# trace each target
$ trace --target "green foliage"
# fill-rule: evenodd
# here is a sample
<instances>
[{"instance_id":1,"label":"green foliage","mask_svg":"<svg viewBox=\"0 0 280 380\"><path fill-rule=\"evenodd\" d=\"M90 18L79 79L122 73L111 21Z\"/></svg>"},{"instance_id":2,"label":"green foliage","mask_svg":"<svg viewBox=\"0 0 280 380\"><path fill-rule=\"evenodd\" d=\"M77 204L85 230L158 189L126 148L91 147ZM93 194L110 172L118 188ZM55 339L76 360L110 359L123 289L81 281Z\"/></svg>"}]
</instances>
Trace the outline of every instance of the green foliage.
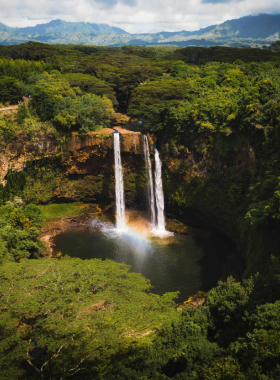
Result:
<instances>
[{"instance_id":1,"label":"green foliage","mask_svg":"<svg viewBox=\"0 0 280 380\"><path fill-rule=\"evenodd\" d=\"M99 79L92 75L86 74L73 73L69 74L64 74L63 77L66 81L70 83L71 87L78 88L82 89L82 93L88 93L97 95L104 96L104 95L112 101L114 105L117 105L116 97L113 88L104 81Z\"/></svg>"},{"instance_id":2,"label":"green foliage","mask_svg":"<svg viewBox=\"0 0 280 380\"><path fill-rule=\"evenodd\" d=\"M39 208L44 219L45 220L49 220L62 218L66 216L70 216L72 215L76 216L80 212L82 212L82 205L79 203L62 203L64 204L59 204L39 205L38 208Z\"/></svg>"},{"instance_id":3,"label":"green foliage","mask_svg":"<svg viewBox=\"0 0 280 380\"><path fill-rule=\"evenodd\" d=\"M52 121L56 127L67 130L76 126L81 132L85 132L97 130L109 125L109 113L105 102L99 96L92 94L88 94L81 96L77 96L75 92L66 81L55 75L45 75L43 79L39 80L32 90L32 98L30 105L43 121Z\"/></svg>"},{"instance_id":4,"label":"green foliage","mask_svg":"<svg viewBox=\"0 0 280 380\"><path fill-rule=\"evenodd\" d=\"M150 293L150 283L139 274L129 273L129 267L112 261L69 259L46 259L25 261L20 264L6 263L0 269L1 285L0 310L0 326L1 374L3 378L15 379L19 377L31 379L41 378L66 378L71 374L73 379L93 379L105 380L126 379L196 379L207 380L240 379L245 380L263 378L270 380L278 378L280 352L279 348L280 304L279 300L280 270L279 260L274 260L268 274L251 279L242 284L230 278L209 292L203 306L185 308L182 313L176 311L172 293L161 296Z\"/></svg>"},{"instance_id":5,"label":"green foliage","mask_svg":"<svg viewBox=\"0 0 280 380\"><path fill-rule=\"evenodd\" d=\"M209 292L202 307L188 307L182 313L175 310L172 293L161 297L150 294L150 283L140 276L128 272L128 267L111 262L70 260L23 260L38 257L44 246L38 241L38 229L44 221L78 212L79 204L36 206L30 204L26 206L16 196L22 196L25 202L44 203L63 198L90 201L98 195L113 197L114 181L112 175L100 170L97 174L70 178L64 176L62 158L46 158L28 163L25 172L7 172L5 187L0 186L0 258L1 265L0 306L0 366L2 379L61 379L65 378L97 380L134 379L244 380L259 379L272 380L280 378L279 365L280 264L278 258L268 267L269 253L278 254L279 246L280 102L279 56L271 51L217 47L208 49L194 48L164 50L132 46L119 48L84 46L54 46L32 43L13 47L0 47L0 53L34 60L0 60L0 81L4 82L5 102L14 100L16 84L32 94L31 104L19 108L17 121L7 117L0 118L0 134L3 145L22 133L33 136L39 131L49 131L52 125L65 135L70 129L85 132L109 126L112 104L118 101L121 112L129 108L130 117L143 122L141 127L156 130L163 160L164 187L169 212L212 225L232 238L246 254L246 274L261 270L261 274L240 282L230 278ZM128 198L138 198L145 188L144 166L125 155L125 187Z\"/></svg>"},{"instance_id":6,"label":"green foliage","mask_svg":"<svg viewBox=\"0 0 280 380\"><path fill-rule=\"evenodd\" d=\"M31 204L23 208L15 207L9 203L5 206L0 206L0 245L2 249L0 256L2 261L5 260L18 261L29 258L38 258L44 248L44 244L38 239L39 232L36 227L40 227L43 221L40 210L37 206Z\"/></svg>"},{"instance_id":7,"label":"green foliage","mask_svg":"<svg viewBox=\"0 0 280 380\"><path fill-rule=\"evenodd\" d=\"M182 61L176 61L170 65L168 72L172 75L171 76L182 79L186 79L193 76L198 73L199 69L197 67L189 65Z\"/></svg>"},{"instance_id":8,"label":"green foliage","mask_svg":"<svg viewBox=\"0 0 280 380\"><path fill-rule=\"evenodd\" d=\"M253 280L246 280L244 284L236 283L232 277L229 277L226 283L220 282L217 287L211 291L207 296L206 300L205 305L208 306L212 316L212 318L215 318L214 325L217 326L224 323L232 322L232 318L238 318L240 313L240 308L242 313L248 302L251 293L253 289Z\"/></svg>"},{"instance_id":9,"label":"green foliage","mask_svg":"<svg viewBox=\"0 0 280 380\"><path fill-rule=\"evenodd\" d=\"M23 88L22 84L15 78L6 76L2 78L0 76L0 101L3 102L8 102L16 103L19 99L20 101L23 94Z\"/></svg>"},{"instance_id":10,"label":"green foliage","mask_svg":"<svg viewBox=\"0 0 280 380\"><path fill-rule=\"evenodd\" d=\"M8 142L12 140L16 137L17 133L17 126L12 119L12 118L7 115L1 118L0 119L0 145L2 139L2 142Z\"/></svg>"},{"instance_id":11,"label":"green foliage","mask_svg":"<svg viewBox=\"0 0 280 380\"><path fill-rule=\"evenodd\" d=\"M5 178L6 182L7 182L5 188L1 183L0 188L0 205L4 204L15 197L21 195L23 189L25 185L26 177L26 173L24 172L14 172L10 169L7 174Z\"/></svg>"},{"instance_id":12,"label":"green foliage","mask_svg":"<svg viewBox=\"0 0 280 380\"><path fill-rule=\"evenodd\" d=\"M157 130L163 128L166 115L169 108L179 103L185 96L187 85L186 81L182 81L170 79L162 80L149 82L140 86L134 91L129 108L128 113L131 117L143 120L148 125L145 127L151 127Z\"/></svg>"},{"instance_id":13,"label":"green foliage","mask_svg":"<svg viewBox=\"0 0 280 380\"><path fill-rule=\"evenodd\" d=\"M277 61L277 56L273 52L262 49L240 48L235 48L220 46L215 46L207 48L199 47L188 47L180 49L176 49L173 53L173 59L179 59L187 63L196 64L205 64L209 62L223 62L232 63L241 61L247 63L254 62Z\"/></svg>"},{"instance_id":14,"label":"green foliage","mask_svg":"<svg viewBox=\"0 0 280 380\"><path fill-rule=\"evenodd\" d=\"M80 132L96 131L105 127L109 126L110 120L110 116L106 102L96 95L91 94L87 94L80 97L73 99L69 98L69 97L61 99L57 103L57 112L53 119L55 124L61 128L68 129L73 126L77 125Z\"/></svg>"},{"instance_id":15,"label":"green foliage","mask_svg":"<svg viewBox=\"0 0 280 380\"><path fill-rule=\"evenodd\" d=\"M99 97L94 95L86 95L82 97L78 103L78 107L77 120L80 127L79 130L82 132L96 131L97 130L109 126L109 116L106 103Z\"/></svg>"},{"instance_id":16,"label":"green foliage","mask_svg":"<svg viewBox=\"0 0 280 380\"><path fill-rule=\"evenodd\" d=\"M58 132L54 127L50 121L44 122L40 120L37 116L31 113L24 119L23 124L20 125L20 134L24 136L28 136L31 140L39 134L37 133L44 134L49 134L54 136L58 139Z\"/></svg>"},{"instance_id":17,"label":"green foliage","mask_svg":"<svg viewBox=\"0 0 280 380\"><path fill-rule=\"evenodd\" d=\"M122 351L146 339L152 331L162 328L180 317L173 300L176 294L170 293L161 297L150 293L150 283L139 274L129 273L129 267L112 261L69 259L54 260L42 259L37 261L32 260L21 264L4 264L0 269L1 284L0 313L0 328L1 376L12 380L24 374L30 379L37 379L39 374L45 378L65 378L73 374L73 378L94 378L118 351ZM24 294L20 289L25 289Z\"/></svg>"},{"instance_id":18,"label":"green foliage","mask_svg":"<svg viewBox=\"0 0 280 380\"><path fill-rule=\"evenodd\" d=\"M45 75L43 79L39 80L32 91L32 99L30 103L30 106L35 109L37 113L43 121L49 120L53 119L57 111L58 106L57 102L66 97L75 97L75 93L67 82L60 80L57 76L53 75Z\"/></svg>"},{"instance_id":19,"label":"green foliage","mask_svg":"<svg viewBox=\"0 0 280 380\"><path fill-rule=\"evenodd\" d=\"M42 227L43 223L45 219L44 216L41 211L40 207L37 206L37 205L31 204L27 204L24 209L24 213L25 217L29 219L34 227Z\"/></svg>"},{"instance_id":20,"label":"green foliage","mask_svg":"<svg viewBox=\"0 0 280 380\"><path fill-rule=\"evenodd\" d=\"M17 122L20 124L24 124L25 120L30 117L30 113L28 109L28 108L24 102L19 108L17 114Z\"/></svg>"},{"instance_id":21,"label":"green foliage","mask_svg":"<svg viewBox=\"0 0 280 380\"><path fill-rule=\"evenodd\" d=\"M14 60L10 59L0 58L0 77L11 77L16 78L20 80L25 81L31 76L35 73L42 73L45 71L47 71L50 65L43 62L38 62L21 59Z\"/></svg>"},{"instance_id":22,"label":"green foliage","mask_svg":"<svg viewBox=\"0 0 280 380\"><path fill-rule=\"evenodd\" d=\"M262 378L272 380L279 378L279 329L280 325L279 312L279 301L275 301L279 296L279 261L274 260L270 273L247 281L243 284L235 282L231 277L225 282L220 282L217 287L210 291L203 306L196 308L191 307L184 310L180 321L167 328L162 330L154 336L152 342L124 353L116 357L116 365L106 369L101 379L123 379L128 373L132 378L155 379L205 379L209 380L240 379L245 380ZM273 294L273 297L264 298L265 294Z\"/></svg>"}]
</instances>

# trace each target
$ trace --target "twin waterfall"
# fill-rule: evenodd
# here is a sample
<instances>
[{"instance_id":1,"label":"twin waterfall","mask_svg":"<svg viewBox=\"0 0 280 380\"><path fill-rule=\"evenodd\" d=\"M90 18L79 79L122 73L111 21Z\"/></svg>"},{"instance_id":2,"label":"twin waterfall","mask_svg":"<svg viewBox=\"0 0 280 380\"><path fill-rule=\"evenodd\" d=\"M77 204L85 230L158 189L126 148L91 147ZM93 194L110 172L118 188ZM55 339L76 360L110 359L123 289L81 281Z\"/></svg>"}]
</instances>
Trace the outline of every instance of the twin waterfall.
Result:
<instances>
[{"instance_id":1,"label":"twin waterfall","mask_svg":"<svg viewBox=\"0 0 280 380\"><path fill-rule=\"evenodd\" d=\"M155 192L154 189L154 184L152 172L152 167L150 157L150 153L149 142L147 136L143 134L144 142L144 154L146 166L148 196L151 215L151 224L152 230L155 235L163 236L170 234L165 229L164 204L164 197L162 181L162 165L158 151L154 146L155 158ZM125 212L124 189L121 158L120 139L120 135L117 131L114 135L114 147L115 169L115 178L116 208L117 230L122 231L126 230Z\"/></svg>"},{"instance_id":2,"label":"twin waterfall","mask_svg":"<svg viewBox=\"0 0 280 380\"><path fill-rule=\"evenodd\" d=\"M165 227L164 206L164 197L162 181L162 165L159 154L158 150L154 147L155 155L155 193L156 197L157 215L157 232L160 234L165 234L166 232Z\"/></svg>"},{"instance_id":3,"label":"twin waterfall","mask_svg":"<svg viewBox=\"0 0 280 380\"><path fill-rule=\"evenodd\" d=\"M151 224L152 228L156 228L156 219L155 202L154 187L153 182L152 169L150 157L150 152L148 139L146 135L143 135L144 139L144 154L146 166L147 180L147 186L149 203L150 207L151 217Z\"/></svg>"},{"instance_id":4,"label":"twin waterfall","mask_svg":"<svg viewBox=\"0 0 280 380\"><path fill-rule=\"evenodd\" d=\"M116 204L117 229L121 231L126 228L125 215L125 210L124 191L123 176L121 159L120 138L120 133L114 133L114 147L115 169L115 178L116 186L115 184Z\"/></svg>"}]
</instances>

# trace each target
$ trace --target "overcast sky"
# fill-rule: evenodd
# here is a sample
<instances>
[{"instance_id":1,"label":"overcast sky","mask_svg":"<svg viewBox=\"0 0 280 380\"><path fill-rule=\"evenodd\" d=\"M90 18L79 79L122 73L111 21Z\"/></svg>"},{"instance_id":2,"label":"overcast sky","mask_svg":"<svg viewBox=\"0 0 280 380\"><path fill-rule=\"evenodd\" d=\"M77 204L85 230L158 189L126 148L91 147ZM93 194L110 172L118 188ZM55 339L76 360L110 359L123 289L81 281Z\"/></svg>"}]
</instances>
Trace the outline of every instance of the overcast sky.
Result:
<instances>
[{"instance_id":1,"label":"overcast sky","mask_svg":"<svg viewBox=\"0 0 280 380\"><path fill-rule=\"evenodd\" d=\"M10 26L33 26L39 23L45 23L55 19L60 19L68 21L81 21L97 23L106 23L120 27L131 33L147 33L163 31L195 30L210 25L221 23L226 20L252 14L265 13L280 13L280 0L23 0L0 0L0 22Z\"/></svg>"}]
</instances>

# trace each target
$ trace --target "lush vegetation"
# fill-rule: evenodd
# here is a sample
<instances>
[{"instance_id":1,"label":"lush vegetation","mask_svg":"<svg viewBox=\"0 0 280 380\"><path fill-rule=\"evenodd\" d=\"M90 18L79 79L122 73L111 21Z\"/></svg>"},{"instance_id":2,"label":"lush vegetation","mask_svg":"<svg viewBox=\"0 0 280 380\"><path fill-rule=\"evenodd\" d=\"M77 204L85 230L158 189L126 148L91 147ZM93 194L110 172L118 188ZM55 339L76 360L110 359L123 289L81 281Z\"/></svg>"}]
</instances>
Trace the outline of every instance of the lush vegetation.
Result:
<instances>
[{"instance_id":1,"label":"lush vegetation","mask_svg":"<svg viewBox=\"0 0 280 380\"><path fill-rule=\"evenodd\" d=\"M23 95L32 95L27 109L23 107L16 120L11 115L1 119L0 138L6 143L21 134L32 136L39 132L57 133L63 134L73 130L78 130L82 132L93 131L109 126L114 110L126 111L130 104L130 114L134 117L140 117L144 113L151 123L162 123L161 119L167 108L174 106L192 90L185 91L186 87L192 87L196 80L188 82L196 73L200 78L208 77L198 87L211 88L210 76L214 84L215 71L219 71L219 76L224 73L225 68L219 69L211 64L207 70L203 69L198 72L193 64L201 64L211 61L232 62L241 58L244 62L261 61L273 62L267 66L276 69L279 61L278 54L267 50L254 49L254 54L248 49L210 48L212 49L190 48L183 49L131 47L114 48L81 46L51 46L33 42L13 47L0 46L0 104L16 104L21 101ZM237 67L241 72L244 68L247 82L255 76L256 68L245 67ZM222 78L218 77L215 82L219 85ZM159 117L157 108L160 104L161 109ZM201 96L201 91L197 90L197 96ZM133 102L129 101L133 93ZM235 64L231 70L237 69ZM145 91L149 92L145 98ZM155 109L148 106L153 105Z\"/></svg>"},{"instance_id":2,"label":"lush vegetation","mask_svg":"<svg viewBox=\"0 0 280 380\"><path fill-rule=\"evenodd\" d=\"M9 202L4 206L0 206L0 259L1 263L7 261L16 261L18 262L24 259L35 258L39 258L41 253L44 251L44 244L38 238L39 232L38 227L42 226L43 218L40 210L37 205L29 204L24 207L21 198L14 197L13 202Z\"/></svg>"},{"instance_id":3,"label":"lush vegetation","mask_svg":"<svg viewBox=\"0 0 280 380\"><path fill-rule=\"evenodd\" d=\"M128 272L129 267L110 261L70 259L45 259L3 264L0 269L1 286L0 299L0 354L1 379L68 379L205 379L209 380L226 379L279 379L279 322L279 300L280 270L279 261L274 260L267 276L248 279L242 285L230 278L209 292L203 305L199 308L189 307L180 312L173 301L176 294L167 294L161 297L150 293L150 283L140 275Z\"/></svg>"},{"instance_id":4,"label":"lush vegetation","mask_svg":"<svg viewBox=\"0 0 280 380\"><path fill-rule=\"evenodd\" d=\"M50 220L59 219L68 216L76 216L81 212L83 211L83 205L79 203L69 203L59 204L55 203L57 204L39 205L38 208L40 209L43 219L47 221Z\"/></svg>"},{"instance_id":5,"label":"lush vegetation","mask_svg":"<svg viewBox=\"0 0 280 380\"><path fill-rule=\"evenodd\" d=\"M182 49L127 47L110 49L91 46L53 46L32 43L0 48L0 101L15 103L24 95L32 95L27 105L21 105L15 114L0 116L0 140L3 153L7 143L27 141L43 134L52 136L57 145L64 143L64 152L72 131L83 133L111 126L113 111L127 111L133 121L131 127L156 133L163 163L164 183L167 208L169 212L184 221L208 224L227 235L235 242L247 262L243 283L230 278L209 292L202 306L177 309L176 294L154 295L149 282L139 275L130 273L127 266L108 261L41 258L45 246L39 239L39 229L44 221L79 213L79 204L47 204L64 197L68 201L99 199L109 202L114 194L114 182L102 155L95 157L90 175L66 173L73 163L59 153L29 161L21 172L11 168L5 175L5 185L0 190L0 379L131 379L272 380L280 378L279 312L280 266L279 261L280 179L279 132L280 110L280 62L278 54L268 50L217 48L206 49L194 48ZM124 155L126 196L130 203L145 187L143 161ZM86 158L81 154L78 159L84 164Z\"/></svg>"},{"instance_id":6,"label":"lush vegetation","mask_svg":"<svg viewBox=\"0 0 280 380\"><path fill-rule=\"evenodd\" d=\"M68 259L54 260L42 259L18 264L5 264L0 268L1 286L0 316L1 341L0 345L1 359L1 378L11 379L24 378L35 379L39 377L56 379L65 378L91 378L108 366L111 357L133 345L143 336L151 334L154 330L162 328L173 320L177 320L179 316L173 300L176 294L170 294L160 297L149 292L150 286L149 282L138 274L128 273L128 267L111 261Z\"/></svg>"},{"instance_id":7,"label":"lush vegetation","mask_svg":"<svg viewBox=\"0 0 280 380\"><path fill-rule=\"evenodd\" d=\"M279 188L280 160L279 151L280 85L278 64L264 63L246 63L239 60L232 64L212 62L199 66L189 65L182 61L173 62L169 69L170 76L161 78L138 87L132 94L128 112L131 117L142 121L144 128L154 130L160 138L162 153L165 158L165 189L172 212L179 214L187 221L185 216L193 215L192 210L200 210L203 216L200 221L208 219L233 239L245 254L247 265L246 273L254 273L261 268L265 270L271 254L276 254L279 243Z\"/></svg>"},{"instance_id":8,"label":"lush vegetation","mask_svg":"<svg viewBox=\"0 0 280 380\"><path fill-rule=\"evenodd\" d=\"M0 137L2 144L10 141L20 135L27 135L31 137L39 133L57 133L62 134L70 130L78 130L82 132L94 131L110 125L110 119L114 111L112 102L116 103L114 92L110 86L98 79L89 75L80 76L70 75L62 76L58 70L51 70L52 65L42 62L0 59L0 99L1 107L5 104L6 106L21 103L24 95L30 95L31 101L26 98L20 107L16 117L5 115L0 122Z\"/></svg>"},{"instance_id":9,"label":"lush vegetation","mask_svg":"<svg viewBox=\"0 0 280 380\"><path fill-rule=\"evenodd\" d=\"M279 261L274 260L268 276L249 279L242 284L235 282L231 277L225 283L220 282L217 287L209 292L202 307L198 308L191 307L184 310L180 319L171 326L158 332L149 343L120 355L114 369L110 369L100 378L105 379L201 379L214 380L235 379L279 379L279 306Z\"/></svg>"}]
</instances>

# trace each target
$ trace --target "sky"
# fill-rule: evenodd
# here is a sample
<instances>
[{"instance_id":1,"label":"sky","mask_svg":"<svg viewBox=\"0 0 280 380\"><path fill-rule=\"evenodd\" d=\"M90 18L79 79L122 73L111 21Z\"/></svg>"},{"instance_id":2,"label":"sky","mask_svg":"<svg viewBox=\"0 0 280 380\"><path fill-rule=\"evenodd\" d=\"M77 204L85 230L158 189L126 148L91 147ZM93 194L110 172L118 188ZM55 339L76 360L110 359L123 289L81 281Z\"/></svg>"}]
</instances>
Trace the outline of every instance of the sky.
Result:
<instances>
[{"instance_id":1,"label":"sky","mask_svg":"<svg viewBox=\"0 0 280 380\"><path fill-rule=\"evenodd\" d=\"M131 33L153 33L163 31L197 30L207 26L221 23L228 20L252 14L267 13L280 13L280 0L157 0L23 0L0 0L0 22L13 27L20 27L31 26L57 19L74 22L79 21L98 23L104 23L122 28Z\"/></svg>"}]
</instances>

